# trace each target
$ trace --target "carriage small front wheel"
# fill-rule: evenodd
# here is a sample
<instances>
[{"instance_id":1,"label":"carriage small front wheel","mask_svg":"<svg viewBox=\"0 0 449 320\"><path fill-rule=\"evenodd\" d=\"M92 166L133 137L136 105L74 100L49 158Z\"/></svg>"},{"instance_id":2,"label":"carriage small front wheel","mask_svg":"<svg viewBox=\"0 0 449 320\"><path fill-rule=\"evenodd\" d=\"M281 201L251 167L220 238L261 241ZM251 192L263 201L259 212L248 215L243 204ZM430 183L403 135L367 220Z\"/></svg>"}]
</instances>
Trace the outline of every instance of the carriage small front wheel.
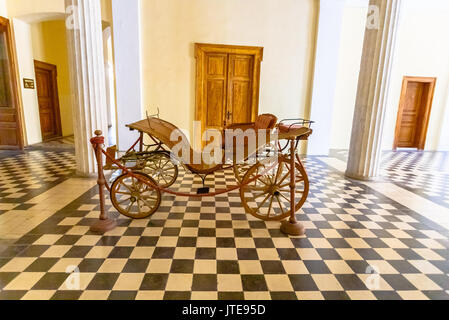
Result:
<instances>
[{"instance_id":1,"label":"carriage small front wheel","mask_svg":"<svg viewBox=\"0 0 449 320\"><path fill-rule=\"evenodd\" d=\"M160 190L153 187L150 185L157 185L154 179L142 172L133 172L132 174L126 173L118 177L112 184L110 193L111 195L111 202L118 212L128 217L135 219L142 219L154 214L159 207L161 202L161 195ZM150 182L146 184L144 181Z\"/></svg>"},{"instance_id":2,"label":"carriage small front wheel","mask_svg":"<svg viewBox=\"0 0 449 320\"><path fill-rule=\"evenodd\" d=\"M166 152L160 151L156 151L150 153L145 159L144 167L142 171L146 173L152 177L157 183L157 184L163 188L167 188L171 186L176 182L178 175L178 167L172 160L169 153L168 155Z\"/></svg>"},{"instance_id":3,"label":"carriage small front wheel","mask_svg":"<svg viewBox=\"0 0 449 320\"><path fill-rule=\"evenodd\" d=\"M252 166L245 175L243 179L243 186L240 191L241 200L246 212L262 220L269 221L280 221L290 217L292 211L297 212L303 205L307 198L309 190L309 182L306 171L301 163L295 161L295 208L290 208L290 159L283 155L278 157L268 158Z\"/></svg>"}]
</instances>

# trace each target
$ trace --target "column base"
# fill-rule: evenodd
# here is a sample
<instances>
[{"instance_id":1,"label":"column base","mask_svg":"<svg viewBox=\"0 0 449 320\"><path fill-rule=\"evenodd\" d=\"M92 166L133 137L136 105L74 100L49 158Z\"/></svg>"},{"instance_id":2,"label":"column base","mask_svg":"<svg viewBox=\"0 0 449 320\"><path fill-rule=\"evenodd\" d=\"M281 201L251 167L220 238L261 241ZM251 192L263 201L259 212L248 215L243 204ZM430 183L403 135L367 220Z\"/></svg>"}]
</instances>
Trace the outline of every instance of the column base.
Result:
<instances>
[{"instance_id":1,"label":"column base","mask_svg":"<svg viewBox=\"0 0 449 320\"><path fill-rule=\"evenodd\" d=\"M305 234L305 228L302 223L298 222L294 223L292 223L289 221L283 221L281 224L280 230L285 234L292 236L301 236Z\"/></svg>"},{"instance_id":2,"label":"column base","mask_svg":"<svg viewBox=\"0 0 449 320\"><path fill-rule=\"evenodd\" d=\"M366 176L355 174L349 173L347 170L345 173L345 177L350 179L362 181L380 181L381 179L377 176Z\"/></svg>"},{"instance_id":3,"label":"column base","mask_svg":"<svg viewBox=\"0 0 449 320\"><path fill-rule=\"evenodd\" d=\"M90 227L90 231L97 233L106 233L106 232L114 229L117 225L116 221L117 220L108 218L109 219L102 220L98 220Z\"/></svg>"}]
</instances>

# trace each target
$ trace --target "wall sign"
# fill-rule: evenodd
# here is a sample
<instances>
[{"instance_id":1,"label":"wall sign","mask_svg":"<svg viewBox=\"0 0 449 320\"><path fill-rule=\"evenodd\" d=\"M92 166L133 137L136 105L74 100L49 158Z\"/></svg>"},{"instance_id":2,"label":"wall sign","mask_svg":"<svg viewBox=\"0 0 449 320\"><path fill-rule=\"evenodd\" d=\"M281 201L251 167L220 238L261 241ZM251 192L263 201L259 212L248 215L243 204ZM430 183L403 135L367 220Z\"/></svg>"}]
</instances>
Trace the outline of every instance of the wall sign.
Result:
<instances>
[{"instance_id":1,"label":"wall sign","mask_svg":"<svg viewBox=\"0 0 449 320\"><path fill-rule=\"evenodd\" d=\"M25 78L23 80L25 90L26 89L35 89L35 83L33 79L29 79Z\"/></svg>"}]
</instances>

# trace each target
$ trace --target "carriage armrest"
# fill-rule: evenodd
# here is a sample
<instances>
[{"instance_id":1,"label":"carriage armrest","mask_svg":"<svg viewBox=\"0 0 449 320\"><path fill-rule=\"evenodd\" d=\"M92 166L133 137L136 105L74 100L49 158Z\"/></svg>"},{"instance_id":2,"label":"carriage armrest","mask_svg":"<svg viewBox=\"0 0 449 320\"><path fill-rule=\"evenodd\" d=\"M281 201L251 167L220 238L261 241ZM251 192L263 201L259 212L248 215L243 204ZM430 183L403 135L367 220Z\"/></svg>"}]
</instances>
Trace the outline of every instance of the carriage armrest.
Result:
<instances>
[{"instance_id":1,"label":"carriage armrest","mask_svg":"<svg viewBox=\"0 0 449 320\"><path fill-rule=\"evenodd\" d=\"M111 158L115 160L116 158L117 147L115 144L114 146L108 147L106 152ZM106 157L106 164L103 169L105 170L109 170L113 169L113 165L114 165L112 161L111 161L109 157Z\"/></svg>"}]
</instances>

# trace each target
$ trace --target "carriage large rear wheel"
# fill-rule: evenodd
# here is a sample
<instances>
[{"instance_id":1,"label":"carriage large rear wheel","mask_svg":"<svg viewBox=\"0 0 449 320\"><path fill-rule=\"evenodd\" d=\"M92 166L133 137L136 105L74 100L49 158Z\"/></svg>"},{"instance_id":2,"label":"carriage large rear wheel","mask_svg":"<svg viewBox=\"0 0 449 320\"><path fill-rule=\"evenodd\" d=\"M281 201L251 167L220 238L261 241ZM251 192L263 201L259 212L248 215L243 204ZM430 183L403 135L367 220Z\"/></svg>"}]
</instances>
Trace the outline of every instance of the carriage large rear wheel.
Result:
<instances>
[{"instance_id":1,"label":"carriage large rear wheel","mask_svg":"<svg viewBox=\"0 0 449 320\"><path fill-rule=\"evenodd\" d=\"M113 183L110 190L112 204L121 214L134 219L142 219L154 214L159 207L161 202L161 194L159 189L155 189L149 184L141 181L140 179L147 181L154 185L157 185L154 179L146 174L139 172L133 172L133 174L124 174L118 177Z\"/></svg>"},{"instance_id":2,"label":"carriage large rear wheel","mask_svg":"<svg viewBox=\"0 0 449 320\"><path fill-rule=\"evenodd\" d=\"M290 159L286 156L282 155L277 158L269 158L256 164L250 168L243 178L243 186L240 191L241 200L246 212L262 220L269 221L280 221L286 219L291 215L290 200ZM307 198L309 190L309 183L306 171L301 163L295 161L295 205L294 212L297 212L303 205Z\"/></svg>"}]
</instances>

